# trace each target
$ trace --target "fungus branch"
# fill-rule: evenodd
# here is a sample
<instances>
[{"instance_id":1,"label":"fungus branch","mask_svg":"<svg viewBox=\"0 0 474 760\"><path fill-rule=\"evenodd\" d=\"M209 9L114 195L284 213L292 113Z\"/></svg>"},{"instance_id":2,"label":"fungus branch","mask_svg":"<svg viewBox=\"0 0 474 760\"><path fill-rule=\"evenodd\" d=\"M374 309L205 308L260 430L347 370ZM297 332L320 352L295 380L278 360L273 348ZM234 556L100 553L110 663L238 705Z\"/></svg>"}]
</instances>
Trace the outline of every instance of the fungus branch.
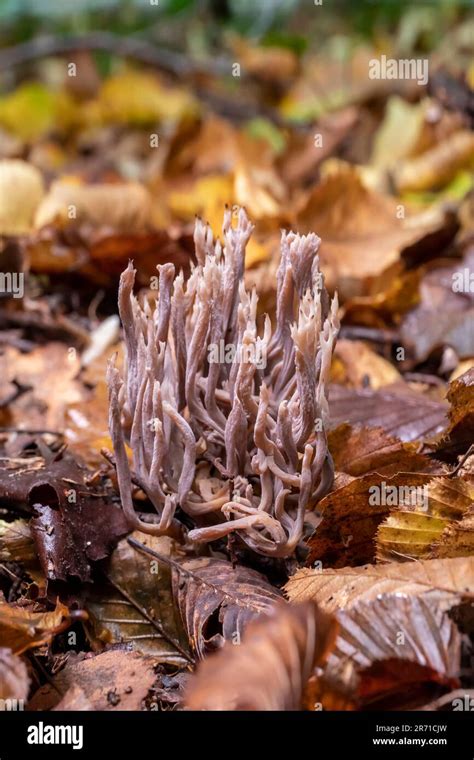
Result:
<instances>
[{"instance_id":1,"label":"fungus branch","mask_svg":"<svg viewBox=\"0 0 474 760\"><path fill-rule=\"evenodd\" d=\"M135 271L130 263L120 278L119 309L124 329L125 359L123 378L112 360L108 369L110 431L114 447L119 487L124 511L131 526L152 534L167 531L179 506L197 526L188 534L191 541L210 542L237 531L249 547L261 554L280 557L292 554L303 535L305 515L331 487L334 472L325 434L328 414L327 387L331 358L339 328L336 296L330 303L317 257L320 240L315 234L282 233L280 263L277 280L277 313L274 333L268 316L257 328L257 293L247 292L243 283L246 245L254 228L241 208L235 228L230 210L225 211L222 242L214 239L210 227L197 219L194 236L197 263L186 282L170 263L159 267L158 296L139 301L133 293ZM126 452L127 443L133 452L134 479L142 487L159 515L158 524L143 523L135 513L132 500L132 478Z\"/></svg>"}]
</instances>

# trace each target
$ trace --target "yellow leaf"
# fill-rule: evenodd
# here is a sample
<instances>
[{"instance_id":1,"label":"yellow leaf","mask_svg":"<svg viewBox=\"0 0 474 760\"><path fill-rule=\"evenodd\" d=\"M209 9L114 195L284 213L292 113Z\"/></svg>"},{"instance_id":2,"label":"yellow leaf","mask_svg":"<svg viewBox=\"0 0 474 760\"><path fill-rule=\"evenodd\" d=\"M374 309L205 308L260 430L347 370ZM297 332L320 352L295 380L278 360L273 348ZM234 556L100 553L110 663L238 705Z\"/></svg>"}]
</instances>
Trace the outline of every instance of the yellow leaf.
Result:
<instances>
[{"instance_id":1,"label":"yellow leaf","mask_svg":"<svg viewBox=\"0 0 474 760\"><path fill-rule=\"evenodd\" d=\"M31 231L34 215L44 195L44 189L42 176L35 167L21 160L2 160L0 164L0 234L9 235L19 235Z\"/></svg>"}]
</instances>

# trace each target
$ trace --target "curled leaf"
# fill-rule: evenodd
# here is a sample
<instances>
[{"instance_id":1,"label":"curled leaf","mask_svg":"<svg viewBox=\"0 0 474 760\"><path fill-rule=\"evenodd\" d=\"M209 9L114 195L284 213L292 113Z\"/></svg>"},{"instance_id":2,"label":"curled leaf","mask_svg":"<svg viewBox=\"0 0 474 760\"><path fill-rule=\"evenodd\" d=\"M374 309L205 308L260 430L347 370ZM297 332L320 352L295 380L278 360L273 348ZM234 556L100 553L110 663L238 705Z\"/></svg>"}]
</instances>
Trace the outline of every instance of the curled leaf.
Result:
<instances>
[{"instance_id":1,"label":"curled leaf","mask_svg":"<svg viewBox=\"0 0 474 760\"><path fill-rule=\"evenodd\" d=\"M304 688L315 666L325 660L334 643L337 627L333 618L319 611L311 601L299 605L277 606L268 614L249 624L240 646L235 646L228 642L220 652L205 660L199 667L195 676L190 679L186 697L188 709L202 710L299 710Z\"/></svg>"},{"instance_id":2,"label":"curled leaf","mask_svg":"<svg viewBox=\"0 0 474 760\"><path fill-rule=\"evenodd\" d=\"M173 571L173 584L175 595L182 619L192 645L199 657L203 657L207 653L223 646L225 641L239 642L248 623L262 613L268 612L275 603L281 600L281 594L267 580L262 574L243 566L234 567L230 562L209 558L182 561L178 569L175 564Z\"/></svg>"}]
</instances>

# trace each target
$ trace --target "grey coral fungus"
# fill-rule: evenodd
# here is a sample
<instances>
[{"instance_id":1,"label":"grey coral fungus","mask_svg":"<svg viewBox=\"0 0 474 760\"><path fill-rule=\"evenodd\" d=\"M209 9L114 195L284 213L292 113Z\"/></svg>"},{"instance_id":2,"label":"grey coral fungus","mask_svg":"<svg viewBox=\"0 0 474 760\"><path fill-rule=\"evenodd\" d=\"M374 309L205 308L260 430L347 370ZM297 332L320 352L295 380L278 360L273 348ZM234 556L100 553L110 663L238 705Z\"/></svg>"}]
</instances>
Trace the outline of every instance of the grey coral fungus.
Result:
<instances>
[{"instance_id":1,"label":"grey coral fungus","mask_svg":"<svg viewBox=\"0 0 474 760\"><path fill-rule=\"evenodd\" d=\"M224 213L223 242L214 240L210 227L197 219L194 236L197 263L187 280L169 264L158 267L158 294L153 303L148 299L139 302L133 293L135 271L130 263L120 278L119 309L124 330L125 356L123 379L113 360L108 367L110 433L114 448L121 502L130 526L157 535L169 529L179 505L196 527L187 534L192 542L210 542L236 531L250 548L266 556L283 557L292 554L303 535L305 515L331 487L334 472L325 432L328 413L327 388L331 358L339 328L336 296L330 301L318 263L319 237L282 232L280 262L277 277L276 327L273 333L269 317L265 316L262 331L257 329L257 293L246 291L243 281L246 245L254 228L242 208L234 229L230 209ZM132 499L132 480L144 490L160 517L157 523L145 523L135 512ZM126 441L133 452L133 475L126 455Z\"/></svg>"}]
</instances>

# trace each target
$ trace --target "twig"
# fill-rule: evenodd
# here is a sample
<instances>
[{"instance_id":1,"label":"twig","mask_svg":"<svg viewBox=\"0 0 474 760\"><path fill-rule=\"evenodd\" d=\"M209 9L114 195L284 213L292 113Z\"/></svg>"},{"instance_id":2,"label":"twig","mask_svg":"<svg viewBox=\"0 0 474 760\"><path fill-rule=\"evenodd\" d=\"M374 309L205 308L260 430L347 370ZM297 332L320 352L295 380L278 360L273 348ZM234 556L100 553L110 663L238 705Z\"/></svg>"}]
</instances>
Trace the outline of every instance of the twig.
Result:
<instances>
[{"instance_id":1,"label":"twig","mask_svg":"<svg viewBox=\"0 0 474 760\"><path fill-rule=\"evenodd\" d=\"M455 476L463 466L467 460L474 452L474 444L472 444L468 450L461 458L457 466L449 473L448 477L451 478Z\"/></svg>"}]
</instances>

